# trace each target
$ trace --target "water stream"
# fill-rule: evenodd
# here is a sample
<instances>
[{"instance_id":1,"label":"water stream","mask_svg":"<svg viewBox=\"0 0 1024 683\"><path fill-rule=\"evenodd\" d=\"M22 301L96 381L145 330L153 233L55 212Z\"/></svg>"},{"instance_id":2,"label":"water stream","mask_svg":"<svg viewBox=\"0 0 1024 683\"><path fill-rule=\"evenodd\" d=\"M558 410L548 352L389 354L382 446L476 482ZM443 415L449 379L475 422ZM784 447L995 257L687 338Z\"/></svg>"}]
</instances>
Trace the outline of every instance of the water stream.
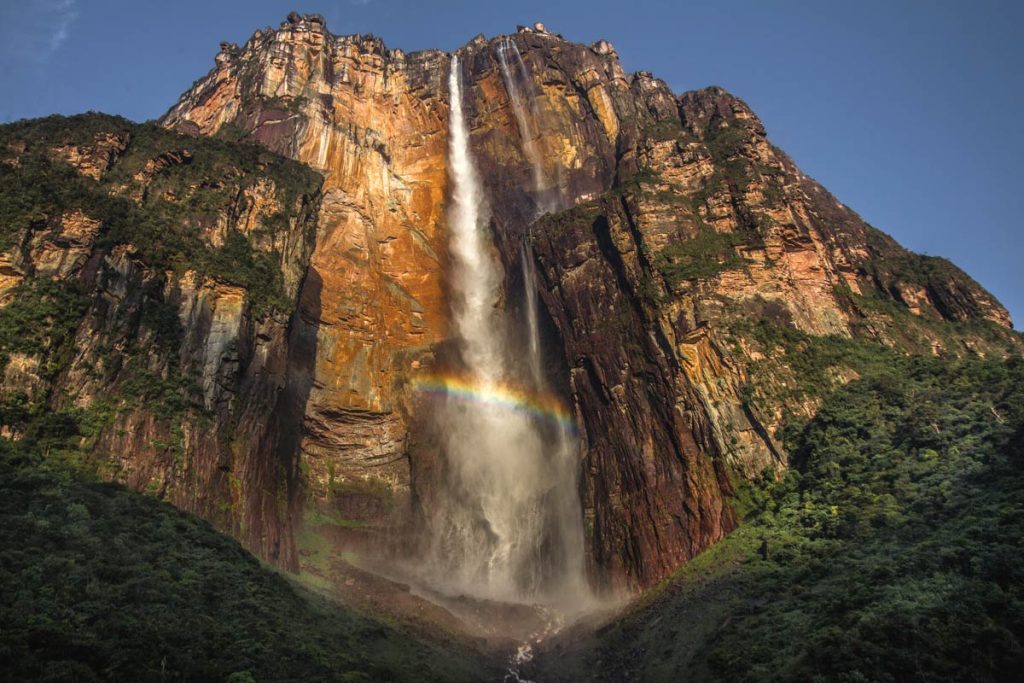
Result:
<instances>
[{"instance_id":1,"label":"water stream","mask_svg":"<svg viewBox=\"0 0 1024 683\"><path fill-rule=\"evenodd\" d=\"M464 112L462 70L457 56L452 57L449 80L451 98L449 168L453 196L449 212L453 324L461 359L462 371L434 379L423 386L444 398L438 412L445 468L444 493L429 519L432 541L430 561L434 584L481 598L577 608L589 593L584 575L582 522L577 487L573 420L561 401L550 392L544 377L532 256L525 244L521 256L526 293L526 321L515 322L498 306L501 272L490 236L487 202L472 155L468 124ZM510 326L524 323L528 329L528 376L523 376L522 350L514 350Z\"/></svg>"},{"instance_id":2,"label":"water stream","mask_svg":"<svg viewBox=\"0 0 1024 683\"><path fill-rule=\"evenodd\" d=\"M517 80L521 73L519 69L525 69L515 43L507 38L498 43L496 51L503 78L521 138L524 155L531 166L535 198L541 198L546 189L546 184L537 133L531 123L537 117L531 116L534 112L528 110ZM518 73L513 73L509 63L510 53Z\"/></svg>"},{"instance_id":3,"label":"water stream","mask_svg":"<svg viewBox=\"0 0 1024 683\"><path fill-rule=\"evenodd\" d=\"M516 44L511 38L503 38L496 46L496 54L522 143L523 154L531 166L534 196L537 209L534 219L543 214L567 208L568 202L563 182L561 165L553 162L547 170L544 166L545 144L542 133L543 116L532 93L533 82Z\"/></svg>"}]
</instances>

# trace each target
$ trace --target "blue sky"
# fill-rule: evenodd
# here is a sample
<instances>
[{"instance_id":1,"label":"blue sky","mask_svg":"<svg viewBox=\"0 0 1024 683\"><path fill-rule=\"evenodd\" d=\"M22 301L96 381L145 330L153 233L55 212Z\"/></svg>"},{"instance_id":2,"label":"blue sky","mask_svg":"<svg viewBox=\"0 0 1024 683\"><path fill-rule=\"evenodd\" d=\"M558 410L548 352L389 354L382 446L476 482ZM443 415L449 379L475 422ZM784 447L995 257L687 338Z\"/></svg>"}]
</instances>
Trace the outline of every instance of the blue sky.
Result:
<instances>
[{"instance_id":1,"label":"blue sky","mask_svg":"<svg viewBox=\"0 0 1024 683\"><path fill-rule=\"evenodd\" d=\"M2 0L0 11L0 122L48 114L100 110L143 121L161 115L193 81L210 70L220 40L242 43L257 27L278 25L290 10L322 13L334 33L373 33L408 51L432 47L452 50L477 34L496 35L539 20L570 39L588 43L603 37L614 43L627 70L650 70L679 92L716 83L746 100L764 121L771 139L850 207L913 250L951 258L1000 298L1024 326L1024 275L1021 231L1024 212L1024 123L1024 3L1013 1L750 1L714 2L615 0L473 2L426 0L321 0L317 2L242 0L147 2L121 0Z\"/></svg>"}]
</instances>

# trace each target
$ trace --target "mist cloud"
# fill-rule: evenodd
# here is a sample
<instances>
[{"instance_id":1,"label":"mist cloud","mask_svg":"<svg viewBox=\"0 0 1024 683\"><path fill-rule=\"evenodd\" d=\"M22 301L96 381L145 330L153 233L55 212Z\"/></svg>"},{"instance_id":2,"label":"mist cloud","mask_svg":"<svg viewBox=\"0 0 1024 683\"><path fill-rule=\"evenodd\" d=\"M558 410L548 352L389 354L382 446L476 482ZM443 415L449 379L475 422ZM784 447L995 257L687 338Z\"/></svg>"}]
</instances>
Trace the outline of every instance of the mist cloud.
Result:
<instances>
[{"instance_id":1,"label":"mist cloud","mask_svg":"<svg viewBox=\"0 0 1024 683\"><path fill-rule=\"evenodd\" d=\"M18 5L11 4L0 9L0 53L7 62L30 62L41 63L46 61L67 41L72 27L78 16L78 0L30 0Z\"/></svg>"}]
</instances>

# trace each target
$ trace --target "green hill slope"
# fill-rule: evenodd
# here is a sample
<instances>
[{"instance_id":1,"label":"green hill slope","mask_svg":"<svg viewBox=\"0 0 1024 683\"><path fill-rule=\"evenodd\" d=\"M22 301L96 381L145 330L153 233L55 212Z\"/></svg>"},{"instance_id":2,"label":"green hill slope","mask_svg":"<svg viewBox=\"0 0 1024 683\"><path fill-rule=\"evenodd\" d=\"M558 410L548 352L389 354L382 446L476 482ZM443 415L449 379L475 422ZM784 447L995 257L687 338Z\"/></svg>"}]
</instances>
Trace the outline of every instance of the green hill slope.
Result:
<instances>
[{"instance_id":1,"label":"green hill slope","mask_svg":"<svg viewBox=\"0 0 1024 683\"><path fill-rule=\"evenodd\" d=\"M783 479L746 490L747 520L735 533L690 563L644 599L626 618L581 641L564 641L541 656L538 680L761 681L1024 681L1024 363L1020 360L947 363L933 359L903 358L878 350L871 360L874 368L828 397L812 421L791 424L787 440L795 467Z\"/></svg>"},{"instance_id":2,"label":"green hill slope","mask_svg":"<svg viewBox=\"0 0 1024 683\"><path fill-rule=\"evenodd\" d=\"M4 452L0 461L0 680L103 681L467 681L494 678L478 660L452 646L429 645L402 631L331 604L293 584L201 520L154 499L111 484L92 481L0 440Z\"/></svg>"}]
</instances>

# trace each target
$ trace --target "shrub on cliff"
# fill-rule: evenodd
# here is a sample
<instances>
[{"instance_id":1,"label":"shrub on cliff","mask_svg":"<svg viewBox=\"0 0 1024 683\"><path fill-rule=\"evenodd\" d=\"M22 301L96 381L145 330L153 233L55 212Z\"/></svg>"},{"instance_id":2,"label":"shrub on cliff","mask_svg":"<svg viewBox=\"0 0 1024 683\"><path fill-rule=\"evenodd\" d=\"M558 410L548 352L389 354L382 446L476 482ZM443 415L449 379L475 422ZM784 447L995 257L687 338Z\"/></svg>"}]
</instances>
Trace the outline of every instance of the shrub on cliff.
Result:
<instances>
[{"instance_id":1,"label":"shrub on cliff","mask_svg":"<svg viewBox=\"0 0 1024 683\"><path fill-rule=\"evenodd\" d=\"M244 210L244 191L264 179L273 183L282 212L265 218L255 229L271 237L301 210L304 200L318 193L321 177L310 168L256 146L209 138L187 138L150 124L134 124L120 118L93 113L70 117L55 116L0 126L0 249L18 248L27 231L39 230L63 214L76 209L101 222L100 246L130 244L144 265L156 271L193 271L246 289L250 303L261 315L275 310L289 312L293 305L284 294L279 253L256 248L246 236L230 228L222 245L214 245L201 237L202 228ZM80 174L54 151L68 146L88 149L99 136L121 136L128 144L100 181Z\"/></svg>"}]
</instances>

